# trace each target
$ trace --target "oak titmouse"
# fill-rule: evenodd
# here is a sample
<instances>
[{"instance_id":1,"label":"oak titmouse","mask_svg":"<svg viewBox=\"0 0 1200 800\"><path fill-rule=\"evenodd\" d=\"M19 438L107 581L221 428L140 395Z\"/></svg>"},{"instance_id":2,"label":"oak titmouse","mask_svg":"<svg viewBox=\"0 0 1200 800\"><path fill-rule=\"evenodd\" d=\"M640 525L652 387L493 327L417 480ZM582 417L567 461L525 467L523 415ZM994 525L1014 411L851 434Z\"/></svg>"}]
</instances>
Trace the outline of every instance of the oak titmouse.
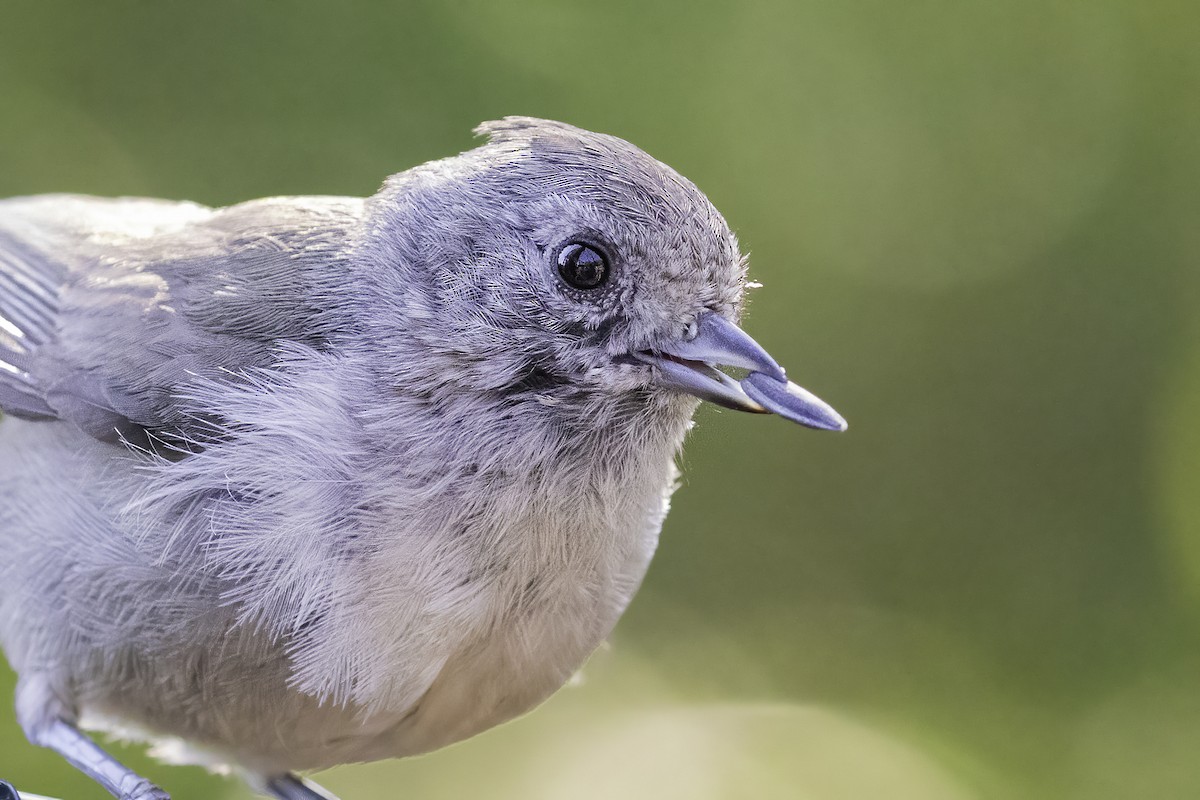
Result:
<instances>
[{"instance_id":1,"label":"oak titmouse","mask_svg":"<svg viewBox=\"0 0 1200 800\"><path fill-rule=\"evenodd\" d=\"M812 427L844 429L834 410L792 383L767 352L738 327L746 264L724 219L692 183L621 139L554 122L514 117L479 127L490 140L480 148L395 175L371 198L279 197L214 210L187 202L54 195L0 201L0 641L18 677L17 718L32 742L54 749L123 800L166 797L162 790L122 766L80 731L108 727L187 743L174 751L181 760L239 768L257 789L286 800L312 800L323 792L292 772L420 753L463 739L523 712L556 691L608 634L644 577L676 481L674 460L700 398L745 411L774 412ZM717 366L749 371L740 382Z\"/></svg>"}]
</instances>

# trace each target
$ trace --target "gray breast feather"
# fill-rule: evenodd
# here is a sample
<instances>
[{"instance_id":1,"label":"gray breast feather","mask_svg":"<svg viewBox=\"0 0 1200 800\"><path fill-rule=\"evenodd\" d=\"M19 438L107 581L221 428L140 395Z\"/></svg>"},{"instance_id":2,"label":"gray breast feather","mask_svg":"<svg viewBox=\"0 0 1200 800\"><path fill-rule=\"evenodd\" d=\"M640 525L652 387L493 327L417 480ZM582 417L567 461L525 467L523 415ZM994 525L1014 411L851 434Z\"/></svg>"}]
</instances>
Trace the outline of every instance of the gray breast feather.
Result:
<instances>
[{"instance_id":1,"label":"gray breast feather","mask_svg":"<svg viewBox=\"0 0 1200 800\"><path fill-rule=\"evenodd\" d=\"M278 344L291 341L321 348L338 322L330 320L331 307L318 299L341 278L346 251L361 218L362 200L346 198L273 198L215 210L193 204L137 199L104 199L59 195L0 201L0 411L28 419L66 419L102 441L148 435L194 439L202 426L178 400L180 389L196 379L236 380L239 372L271 364Z\"/></svg>"}]
</instances>

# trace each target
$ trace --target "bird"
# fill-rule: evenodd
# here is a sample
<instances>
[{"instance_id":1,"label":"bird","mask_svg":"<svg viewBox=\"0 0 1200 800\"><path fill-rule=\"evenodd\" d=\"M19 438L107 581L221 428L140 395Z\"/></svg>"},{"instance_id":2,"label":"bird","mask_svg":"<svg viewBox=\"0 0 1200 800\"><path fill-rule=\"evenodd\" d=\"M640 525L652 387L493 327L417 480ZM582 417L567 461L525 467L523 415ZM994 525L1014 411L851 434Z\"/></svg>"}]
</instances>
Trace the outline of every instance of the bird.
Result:
<instances>
[{"instance_id":1,"label":"bird","mask_svg":"<svg viewBox=\"0 0 1200 800\"><path fill-rule=\"evenodd\" d=\"M749 266L727 221L691 181L623 139L548 120L510 116L478 126L479 147L390 176L373 197L273 197L215 209L184 201L43 194L0 200L0 645L16 673L16 718L31 743L54 750L120 800L166 800L168 793L110 756L87 732L109 731L170 745L173 760L238 771L255 791L280 800L316 800L333 796L301 774L342 764L409 756L443 747L529 711L564 684L609 634L642 582L679 477L676 458L701 401L830 430L845 430L844 418L803 388L740 326Z\"/></svg>"}]
</instances>

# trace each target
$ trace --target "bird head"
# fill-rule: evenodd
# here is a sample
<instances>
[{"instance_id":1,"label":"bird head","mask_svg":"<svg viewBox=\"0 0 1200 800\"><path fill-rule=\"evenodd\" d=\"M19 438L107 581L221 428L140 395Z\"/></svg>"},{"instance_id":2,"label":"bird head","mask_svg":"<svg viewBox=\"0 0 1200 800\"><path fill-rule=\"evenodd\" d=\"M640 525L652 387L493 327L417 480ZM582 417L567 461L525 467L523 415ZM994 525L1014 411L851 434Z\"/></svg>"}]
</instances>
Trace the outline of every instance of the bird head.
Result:
<instances>
[{"instance_id":1,"label":"bird head","mask_svg":"<svg viewBox=\"0 0 1200 800\"><path fill-rule=\"evenodd\" d=\"M356 246L356 263L370 265L364 280L376 307L397 308L393 329L384 324L369 335L378 347L404 349L391 358L392 380L435 396L451 392L484 393L504 401L533 400L545 407L595 410L598 403L621 413L654 407L689 417L700 398L742 411L775 412L812 427L842 430L846 424L830 407L792 383L769 353L738 327L746 284L746 262L726 221L694 183L625 141L561 123L511 116L476 129L490 139L483 147L393 176L368 204L368 224ZM718 369L722 365L751 371L741 382Z\"/></svg>"}]
</instances>

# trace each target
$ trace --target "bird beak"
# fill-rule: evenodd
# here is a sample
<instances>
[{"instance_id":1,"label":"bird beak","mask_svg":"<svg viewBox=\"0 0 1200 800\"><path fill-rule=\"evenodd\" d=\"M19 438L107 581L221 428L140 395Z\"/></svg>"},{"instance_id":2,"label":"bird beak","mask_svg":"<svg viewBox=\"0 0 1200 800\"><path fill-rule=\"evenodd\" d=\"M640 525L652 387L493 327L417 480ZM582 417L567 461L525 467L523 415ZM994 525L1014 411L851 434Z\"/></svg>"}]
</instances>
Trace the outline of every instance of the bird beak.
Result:
<instances>
[{"instance_id":1,"label":"bird beak","mask_svg":"<svg viewBox=\"0 0 1200 800\"><path fill-rule=\"evenodd\" d=\"M774 413L808 427L844 432L847 422L827 404L803 388L788 381L785 372L762 347L736 325L715 312L706 311L696 319L696 335L690 339L670 342L653 350L633 352L635 359L654 367L654 381L661 386L690 394L728 408L756 413ZM751 370L741 382L718 370L717 365Z\"/></svg>"}]
</instances>

